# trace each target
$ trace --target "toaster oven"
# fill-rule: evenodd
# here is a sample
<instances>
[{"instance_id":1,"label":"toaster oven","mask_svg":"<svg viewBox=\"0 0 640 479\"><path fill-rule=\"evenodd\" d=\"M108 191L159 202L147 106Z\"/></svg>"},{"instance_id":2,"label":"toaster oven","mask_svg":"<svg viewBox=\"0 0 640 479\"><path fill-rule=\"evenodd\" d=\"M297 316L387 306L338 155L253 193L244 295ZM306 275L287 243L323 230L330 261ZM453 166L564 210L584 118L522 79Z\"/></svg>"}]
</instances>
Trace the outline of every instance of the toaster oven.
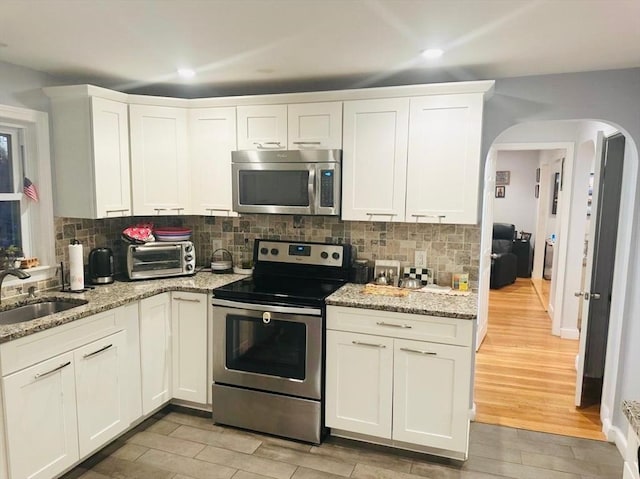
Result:
<instances>
[{"instance_id":1,"label":"toaster oven","mask_svg":"<svg viewBox=\"0 0 640 479\"><path fill-rule=\"evenodd\" d=\"M191 241L180 241L178 242L157 242L140 245L128 245L126 258L128 278L132 280L191 275L195 274L195 268L196 262L194 246Z\"/></svg>"}]
</instances>

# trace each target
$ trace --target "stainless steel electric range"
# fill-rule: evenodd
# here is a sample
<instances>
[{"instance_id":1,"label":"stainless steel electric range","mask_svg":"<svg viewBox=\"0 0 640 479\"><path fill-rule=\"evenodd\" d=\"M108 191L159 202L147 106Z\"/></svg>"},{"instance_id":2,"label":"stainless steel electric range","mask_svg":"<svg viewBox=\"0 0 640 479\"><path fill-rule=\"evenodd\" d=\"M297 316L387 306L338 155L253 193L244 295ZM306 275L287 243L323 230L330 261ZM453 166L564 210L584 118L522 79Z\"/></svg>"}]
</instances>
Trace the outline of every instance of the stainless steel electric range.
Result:
<instances>
[{"instance_id":1,"label":"stainless steel electric range","mask_svg":"<svg viewBox=\"0 0 640 479\"><path fill-rule=\"evenodd\" d=\"M324 434L324 410L325 298L347 282L352 258L350 245L269 240L256 240L254 244L254 275L213 290L213 320L214 342L213 365L213 418L215 422L319 444Z\"/></svg>"}]
</instances>

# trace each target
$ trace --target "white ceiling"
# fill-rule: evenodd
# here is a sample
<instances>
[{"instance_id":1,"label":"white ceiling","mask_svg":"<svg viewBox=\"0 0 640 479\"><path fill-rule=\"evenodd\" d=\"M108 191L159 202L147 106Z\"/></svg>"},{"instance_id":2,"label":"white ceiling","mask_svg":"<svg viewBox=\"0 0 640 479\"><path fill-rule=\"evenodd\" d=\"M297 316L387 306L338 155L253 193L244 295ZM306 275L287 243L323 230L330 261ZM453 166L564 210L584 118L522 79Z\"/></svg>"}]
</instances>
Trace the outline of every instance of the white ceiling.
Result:
<instances>
[{"instance_id":1,"label":"white ceiling","mask_svg":"<svg viewBox=\"0 0 640 479\"><path fill-rule=\"evenodd\" d=\"M124 91L153 89L154 85L223 91L260 85L276 89L312 81L329 83L348 78L350 87L386 84L394 75L398 81L415 82L410 78L488 79L524 75L640 67L640 0L195 0L2 0L0 7L0 60L45 72L74 83L87 82ZM418 54L422 49L437 45L446 51L439 60L425 60ZM177 78L177 67L194 67L198 77L188 81Z\"/></svg>"}]
</instances>

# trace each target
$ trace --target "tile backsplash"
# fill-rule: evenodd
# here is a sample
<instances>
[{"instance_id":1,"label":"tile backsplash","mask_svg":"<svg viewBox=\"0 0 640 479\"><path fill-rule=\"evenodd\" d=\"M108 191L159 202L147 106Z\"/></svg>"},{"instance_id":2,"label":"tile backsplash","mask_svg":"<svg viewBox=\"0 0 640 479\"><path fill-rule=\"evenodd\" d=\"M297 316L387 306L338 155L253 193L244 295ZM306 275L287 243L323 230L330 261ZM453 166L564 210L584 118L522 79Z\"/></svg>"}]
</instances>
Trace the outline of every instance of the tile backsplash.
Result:
<instances>
[{"instance_id":1,"label":"tile backsplash","mask_svg":"<svg viewBox=\"0 0 640 479\"><path fill-rule=\"evenodd\" d=\"M480 245L480 225L464 225L341 221L337 217L321 216L268 215L260 214L230 218L197 216L137 217L114 218L94 220L59 217L55 219L56 251L56 260L68 266L67 246L72 239L77 239L84 245L85 263L90 249L103 246L113 249L117 272L124 271L124 254L126 243L120 238L123 228L140 223L152 223L156 226L183 226L192 228L198 266L207 266L214 251L219 248L227 249L232 255L235 263L239 265L246 237L252 247L254 238L262 238L343 243L350 243L357 248L358 258L374 259L391 259L400 261L402 266L413 266L415 250L424 250L427 254L427 266L434 269L435 283L449 285L452 273L469 273L471 286L476 289L478 280Z\"/></svg>"}]
</instances>

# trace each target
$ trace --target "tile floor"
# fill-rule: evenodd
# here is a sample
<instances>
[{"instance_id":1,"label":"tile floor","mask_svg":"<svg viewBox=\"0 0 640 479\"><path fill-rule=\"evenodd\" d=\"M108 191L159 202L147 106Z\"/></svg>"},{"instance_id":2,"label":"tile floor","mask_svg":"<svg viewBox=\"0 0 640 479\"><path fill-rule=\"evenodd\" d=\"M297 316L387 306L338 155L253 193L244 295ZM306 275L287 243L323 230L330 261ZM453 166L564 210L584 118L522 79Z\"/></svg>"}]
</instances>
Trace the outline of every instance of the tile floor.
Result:
<instances>
[{"instance_id":1,"label":"tile floor","mask_svg":"<svg viewBox=\"0 0 640 479\"><path fill-rule=\"evenodd\" d=\"M182 410L164 410L146 421L66 475L63 479L103 479L107 478L166 479L337 479L343 477L363 479L496 479L501 478L532 479L621 479L623 460L614 445L599 441L573 438L472 422L470 440L470 458L463 463L357 443L330 437L319 447L211 424L210 418L189 414Z\"/></svg>"}]
</instances>

